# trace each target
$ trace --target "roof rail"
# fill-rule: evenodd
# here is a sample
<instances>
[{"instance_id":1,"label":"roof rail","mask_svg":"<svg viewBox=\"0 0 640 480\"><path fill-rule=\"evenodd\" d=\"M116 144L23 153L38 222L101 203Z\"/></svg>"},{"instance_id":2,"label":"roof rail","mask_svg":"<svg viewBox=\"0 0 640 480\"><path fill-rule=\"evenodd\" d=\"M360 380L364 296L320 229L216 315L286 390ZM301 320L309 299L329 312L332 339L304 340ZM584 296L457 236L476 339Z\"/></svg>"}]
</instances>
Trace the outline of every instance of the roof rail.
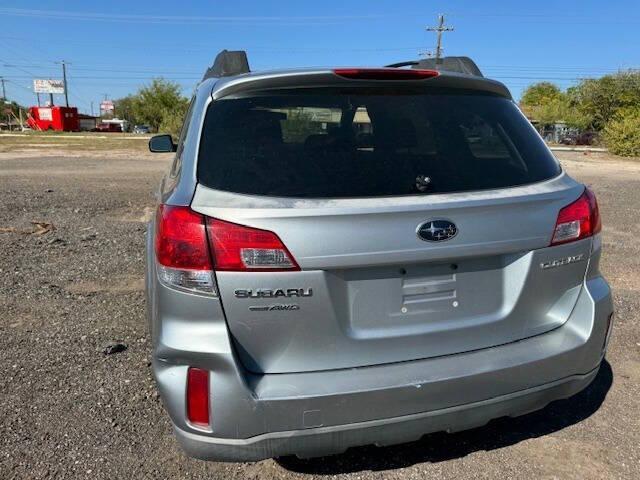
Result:
<instances>
[{"instance_id":1,"label":"roof rail","mask_svg":"<svg viewBox=\"0 0 640 480\"><path fill-rule=\"evenodd\" d=\"M210 78L217 78L237 75L250 72L247 56L245 51L229 51L225 49L218 53L214 61L212 66L208 68L203 77L203 80Z\"/></svg>"},{"instance_id":2,"label":"roof rail","mask_svg":"<svg viewBox=\"0 0 640 480\"><path fill-rule=\"evenodd\" d=\"M396 68L408 66L418 69L427 69L460 73L475 76L483 77L482 73L476 64L471 58L463 56L452 56L438 59L432 58L423 59L415 61L409 61L396 63L386 66L392 68Z\"/></svg>"}]
</instances>

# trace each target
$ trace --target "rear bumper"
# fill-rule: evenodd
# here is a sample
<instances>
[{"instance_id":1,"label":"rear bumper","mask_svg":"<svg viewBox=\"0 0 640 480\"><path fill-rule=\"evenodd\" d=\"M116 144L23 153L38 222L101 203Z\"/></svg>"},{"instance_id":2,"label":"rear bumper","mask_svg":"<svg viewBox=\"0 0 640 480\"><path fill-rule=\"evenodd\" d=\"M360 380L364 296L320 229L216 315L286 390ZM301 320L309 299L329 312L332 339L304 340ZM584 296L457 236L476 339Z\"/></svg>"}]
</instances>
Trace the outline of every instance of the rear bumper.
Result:
<instances>
[{"instance_id":1,"label":"rear bumper","mask_svg":"<svg viewBox=\"0 0 640 480\"><path fill-rule=\"evenodd\" d=\"M188 432L174 427L176 436L181 446L189 456L205 460L226 461L256 461L277 456L296 455L302 458L341 453L351 446L373 444L380 446L416 441L426 434L441 431L454 432L482 426L492 419L507 416L518 416L542 408L552 401L572 396L590 384L597 374L599 367L585 375L576 375L548 384L478 402L432 411L392 418L335 426L269 433L246 439L228 439L208 437Z\"/></svg>"},{"instance_id":2,"label":"rear bumper","mask_svg":"<svg viewBox=\"0 0 640 480\"><path fill-rule=\"evenodd\" d=\"M184 320L176 316L163 322L162 329L155 332L154 371L164 404L173 422L178 440L189 455L203 459L229 461L248 461L291 454L306 457L342 452L349 447L367 444L392 444L415 440L428 432L461 430L485 424L493 418L520 415L543 407L552 401L570 396L587 386L595 376L603 356L609 317L613 310L609 287L603 277L595 276L586 281L568 321L553 331L513 343L465 353L396 364L308 373L261 375L247 373L235 356L222 315L220 322L211 320L211 299L189 298L190 317ZM214 422L210 431L197 430L185 420L186 371L190 365L211 370L211 414ZM178 314L181 293L162 292L160 308Z\"/></svg>"}]
</instances>

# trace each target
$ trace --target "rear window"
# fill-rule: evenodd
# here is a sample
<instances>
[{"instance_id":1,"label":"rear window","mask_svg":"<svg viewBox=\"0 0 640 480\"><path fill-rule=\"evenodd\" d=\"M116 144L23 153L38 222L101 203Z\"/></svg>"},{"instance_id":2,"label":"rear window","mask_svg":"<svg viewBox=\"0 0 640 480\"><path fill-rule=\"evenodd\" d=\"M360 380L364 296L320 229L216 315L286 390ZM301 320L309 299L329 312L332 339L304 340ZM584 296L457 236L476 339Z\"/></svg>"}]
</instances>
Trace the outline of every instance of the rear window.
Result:
<instances>
[{"instance_id":1,"label":"rear window","mask_svg":"<svg viewBox=\"0 0 640 480\"><path fill-rule=\"evenodd\" d=\"M225 98L211 103L207 112L199 151L198 178L203 185L216 189L245 194L310 198L395 196L469 191L517 186L549 179L560 173L560 167L535 131L510 99L478 94L371 91L304 90L271 92L245 97Z\"/></svg>"}]
</instances>

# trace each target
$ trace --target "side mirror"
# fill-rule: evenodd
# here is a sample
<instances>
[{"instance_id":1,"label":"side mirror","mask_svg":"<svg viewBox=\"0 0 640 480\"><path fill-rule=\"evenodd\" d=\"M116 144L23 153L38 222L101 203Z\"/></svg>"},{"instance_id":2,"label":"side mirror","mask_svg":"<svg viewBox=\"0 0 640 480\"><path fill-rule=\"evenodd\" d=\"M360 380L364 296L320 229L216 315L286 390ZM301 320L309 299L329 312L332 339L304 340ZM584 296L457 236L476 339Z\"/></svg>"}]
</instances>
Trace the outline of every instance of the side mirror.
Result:
<instances>
[{"instance_id":1,"label":"side mirror","mask_svg":"<svg viewBox=\"0 0 640 480\"><path fill-rule=\"evenodd\" d=\"M149 151L156 153L168 153L177 151L177 147L174 143L171 135L167 134L153 136L149 141Z\"/></svg>"}]
</instances>

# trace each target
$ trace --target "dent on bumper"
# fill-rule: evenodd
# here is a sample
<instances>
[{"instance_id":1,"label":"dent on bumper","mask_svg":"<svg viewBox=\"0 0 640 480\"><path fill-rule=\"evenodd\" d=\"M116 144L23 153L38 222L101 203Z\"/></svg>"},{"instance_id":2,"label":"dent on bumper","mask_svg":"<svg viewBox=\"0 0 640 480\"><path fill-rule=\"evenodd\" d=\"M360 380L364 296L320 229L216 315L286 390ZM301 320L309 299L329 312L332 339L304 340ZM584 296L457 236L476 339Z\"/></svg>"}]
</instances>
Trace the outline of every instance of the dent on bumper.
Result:
<instances>
[{"instance_id":1,"label":"dent on bumper","mask_svg":"<svg viewBox=\"0 0 640 480\"><path fill-rule=\"evenodd\" d=\"M598 368L585 375L575 375L549 384L478 402L439 410L385 419L334 426L262 434L248 439L226 439L207 437L174 428L179 443L188 455L204 460L227 461L255 461L278 456L295 455L301 458L308 458L344 452L347 448L358 445L374 444L380 446L416 441L426 434L439 431L455 432L481 426L494 418L521 415L542 408L551 401L569 397L586 387L597 376Z\"/></svg>"},{"instance_id":2,"label":"dent on bumper","mask_svg":"<svg viewBox=\"0 0 640 480\"><path fill-rule=\"evenodd\" d=\"M557 330L509 344L466 353L397 364L332 371L295 374L255 375L242 371L230 345L210 354L176 351L164 345L160 350L164 358L154 360L154 369L162 397L174 424L178 438L187 453L198 458L243 461L290 454L312 456L340 452L351 446L373 443L389 444L415 440L427 432L472 428L500 416L515 416L543 407L551 401L570 396L582 389L593 379L602 358L608 317L612 311L610 291L606 282L599 276L587 281L568 321ZM186 370L190 364L212 370L211 399L213 423L211 433L199 432L186 424L184 399ZM218 337L217 346L225 342Z\"/></svg>"}]
</instances>

